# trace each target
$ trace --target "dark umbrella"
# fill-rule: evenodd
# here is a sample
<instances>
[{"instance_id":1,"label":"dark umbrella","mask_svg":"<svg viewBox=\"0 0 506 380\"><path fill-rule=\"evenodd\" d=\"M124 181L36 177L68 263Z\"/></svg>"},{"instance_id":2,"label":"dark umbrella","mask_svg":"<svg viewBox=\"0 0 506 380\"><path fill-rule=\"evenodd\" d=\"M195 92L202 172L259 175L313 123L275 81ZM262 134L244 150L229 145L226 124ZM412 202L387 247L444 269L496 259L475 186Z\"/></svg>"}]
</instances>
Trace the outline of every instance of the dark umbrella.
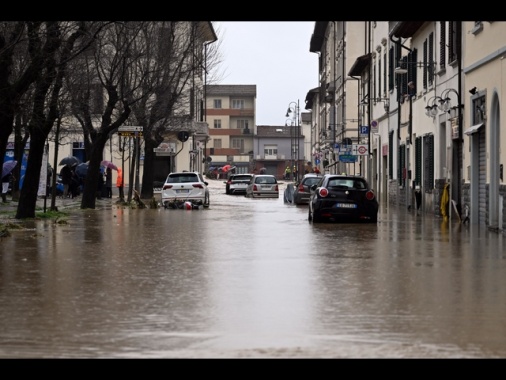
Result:
<instances>
[{"instance_id":1,"label":"dark umbrella","mask_svg":"<svg viewBox=\"0 0 506 380\"><path fill-rule=\"evenodd\" d=\"M15 160L11 160L3 163L2 174L2 178L11 172L17 164L17 161Z\"/></svg>"},{"instance_id":2,"label":"dark umbrella","mask_svg":"<svg viewBox=\"0 0 506 380\"><path fill-rule=\"evenodd\" d=\"M77 165L75 169L75 173L80 179L85 178L87 173L88 167L88 163L81 163Z\"/></svg>"},{"instance_id":3,"label":"dark umbrella","mask_svg":"<svg viewBox=\"0 0 506 380\"><path fill-rule=\"evenodd\" d=\"M59 165L65 165L70 166L77 165L81 163L81 160L78 158L74 156L69 156L64 158L60 161Z\"/></svg>"}]
</instances>

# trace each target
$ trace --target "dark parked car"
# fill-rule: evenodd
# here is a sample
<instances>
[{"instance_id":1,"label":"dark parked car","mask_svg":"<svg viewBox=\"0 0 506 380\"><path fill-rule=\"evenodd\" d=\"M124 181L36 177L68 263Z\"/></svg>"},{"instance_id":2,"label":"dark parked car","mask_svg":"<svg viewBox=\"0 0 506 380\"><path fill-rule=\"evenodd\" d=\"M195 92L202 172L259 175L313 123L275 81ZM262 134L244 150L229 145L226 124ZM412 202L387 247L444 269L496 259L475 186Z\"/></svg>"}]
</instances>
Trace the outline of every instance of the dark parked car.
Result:
<instances>
[{"instance_id":1,"label":"dark parked car","mask_svg":"<svg viewBox=\"0 0 506 380\"><path fill-rule=\"evenodd\" d=\"M296 185L294 189L293 196L293 203L297 205L304 204L308 204L310 197L310 187L313 185L318 183L322 177L322 174L309 173L304 175L304 177Z\"/></svg>"},{"instance_id":2,"label":"dark parked car","mask_svg":"<svg viewBox=\"0 0 506 380\"><path fill-rule=\"evenodd\" d=\"M369 185L366 179L360 176L354 176L331 174L325 174L321 179L319 183L311 187L311 194L309 202L308 220L315 223L324 221L343 222L365 222L376 223L379 206L375 194Z\"/></svg>"},{"instance_id":3,"label":"dark parked car","mask_svg":"<svg viewBox=\"0 0 506 380\"><path fill-rule=\"evenodd\" d=\"M246 174L231 174L228 179L228 180L224 182L226 185L226 194L246 194L246 189L250 181L253 176L253 174L244 173Z\"/></svg>"}]
</instances>

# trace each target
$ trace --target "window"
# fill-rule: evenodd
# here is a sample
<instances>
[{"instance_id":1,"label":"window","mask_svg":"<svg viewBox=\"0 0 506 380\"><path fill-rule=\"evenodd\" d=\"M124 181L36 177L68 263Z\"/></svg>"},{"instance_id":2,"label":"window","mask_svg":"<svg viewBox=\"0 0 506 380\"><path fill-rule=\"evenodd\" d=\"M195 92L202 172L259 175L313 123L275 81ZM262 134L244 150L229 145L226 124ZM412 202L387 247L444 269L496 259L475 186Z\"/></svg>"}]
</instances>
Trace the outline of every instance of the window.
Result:
<instances>
[{"instance_id":1,"label":"window","mask_svg":"<svg viewBox=\"0 0 506 380\"><path fill-rule=\"evenodd\" d=\"M264 148L264 155L267 156L277 156L278 152L277 145L265 145Z\"/></svg>"},{"instance_id":2,"label":"window","mask_svg":"<svg viewBox=\"0 0 506 380\"><path fill-rule=\"evenodd\" d=\"M240 138L232 138L231 141L232 148L237 149L242 153L244 152L244 139Z\"/></svg>"},{"instance_id":3,"label":"window","mask_svg":"<svg viewBox=\"0 0 506 380\"><path fill-rule=\"evenodd\" d=\"M448 52L448 58L450 63L456 60L457 60L457 51L459 40L458 42L457 29L458 22L456 21L451 21L450 23L449 21L449 26L448 45L449 43Z\"/></svg>"},{"instance_id":4,"label":"window","mask_svg":"<svg viewBox=\"0 0 506 380\"><path fill-rule=\"evenodd\" d=\"M248 120L237 120L237 128L240 129L248 129Z\"/></svg>"},{"instance_id":5,"label":"window","mask_svg":"<svg viewBox=\"0 0 506 380\"><path fill-rule=\"evenodd\" d=\"M220 139L214 139L213 142L213 147L216 148L221 148L222 146L222 140Z\"/></svg>"},{"instance_id":6,"label":"window","mask_svg":"<svg viewBox=\"0 0 506 380\"><path fill-rule=\"evenodd\" d=\"M232 109L244 109L244 100L242 99L233 99L232 102Z\"/></svg>"},{"instance_id":7,"label":"window","mask_svg":"<svg viewBox=\"0 0 506 380\"><path fill-rule=\"evenodd\" d=\"M220 99L214 99L214 108L217 109L221 109L222 107L222 100Z\"/></svg>"},{"instance_id":8,"label":"window","mask_svg":"<svg viewBox=\"0 0 506 380\"><path fill-rule=\"evenodd\" d=\"M218 129L221 128L221 119L215 119L214 122L214 128Z\"/></svg>"},{"instance_id":9,"label":"window","mask_svg":"<svg viewBox=\"0 0 506 380\"><path fill-rule=\"evenodd\" d=\"M424 160L424 187L426 192L431 191L434 187L434 136L431 134L424 137L424 150L423 154Z\"/></svg>"},{"instance_id":10,"label":"window","mask_svg":"<svg viewBox=\"0 0 506 380\"><path fill-rule=\"evenodd\" d=\"M441 20L440 25L440 51L439 64L441 69L445 68L446 66L446 22Z\"/></svg>"},{"instance_id":11,"label":"window","mask_svg":"<svg viewBox=\"0 0 506 380\"><path fill-rule=\"evenodd\" d=\"M406 145L404 144L400 146L399 145L398 152L398 183L399 187L403 187L403 189L406 185L407 168L406 167Z\"/></svg>"},{"instance_id":12,"label":"window","mask_svg":"<svg viewBox=\"0 0 506 380\"><path fill-rule=\"evenodd\" d=\"M392 179L394 170L393 169L393 155L394 149L393 151L394 139L394 133L395 132L391 131L389 133L389 141L388 150L389 148L388 157L388 170L389 178Z\"/></svg>"}]
</instances>

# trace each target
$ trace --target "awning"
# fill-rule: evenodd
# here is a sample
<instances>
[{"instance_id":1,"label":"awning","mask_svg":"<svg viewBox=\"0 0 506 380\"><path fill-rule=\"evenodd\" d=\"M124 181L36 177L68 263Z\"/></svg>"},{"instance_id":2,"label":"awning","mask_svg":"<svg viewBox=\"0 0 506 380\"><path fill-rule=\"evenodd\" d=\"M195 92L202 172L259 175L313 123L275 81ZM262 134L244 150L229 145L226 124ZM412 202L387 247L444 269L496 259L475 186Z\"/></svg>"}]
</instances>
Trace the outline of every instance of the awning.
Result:
<instances>
[{"instance_id":1,"label":"awning","mask_svg":"<svg viewBox=\"0 0 506 380\"><path fill-rule=\"evenodd\" d=\"M465 131L464 133L469 136L479 131L479 130L483 125L483 123L479 123L479 124L474 125Z\"/></svg>"}]
</instances>

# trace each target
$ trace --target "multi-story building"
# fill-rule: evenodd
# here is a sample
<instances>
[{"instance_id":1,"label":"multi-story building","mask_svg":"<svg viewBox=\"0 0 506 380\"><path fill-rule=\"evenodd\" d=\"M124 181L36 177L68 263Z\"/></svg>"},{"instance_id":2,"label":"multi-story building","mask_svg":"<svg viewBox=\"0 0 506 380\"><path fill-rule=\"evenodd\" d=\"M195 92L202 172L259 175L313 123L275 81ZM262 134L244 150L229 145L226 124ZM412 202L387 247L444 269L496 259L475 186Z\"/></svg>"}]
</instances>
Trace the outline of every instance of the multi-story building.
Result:
<instances>
[{"instance_id":1,"label":"multi-story building","mask_svg":"<svg viewBox=\"0 0 506 380\"><path fill-rule=\"evenodd\" d=\"M502 74L504 69L506 22L464 22L450 21L424 22L369 21L365 22L316 22L309 51L319 53L321 85L317 94L311 89L306 97L306 109L311 109L313 118L311 132L313 154L324 154L324 168L332 168L330 146L341 143L337 133L333 133L332 122L349 124L342 114L350 115L354 106L342 108L342 104L350 104L354 88L350 79L358 79L358 128L345 128L353 135L352 142L361 141L362 127L366 127L369 149L360 171L373 185L382 203L400 206L423 213L434 214L450 220L468 220L473 224L485 225L494 230L506 230L506 207L504 203L506 187L503 183L503 163L506 159L506 153L501 148L506 142L505 134L501 134L500 108L504 101L501 96L505 81ZM337 76L342 58L354 60L352 67L346 72L347 80ZM332 119L332 107L343 109L335 113L337 119ZM351 29L358 38L347 38Z\"/></svg>"},{"instance_id":2,"label":"multi-story building","mask_svg":"<svg viewBox=\"0 0 506 380\"><path fill-rule=\"evenodd\" d=\"M461 96L464 107L463 150L463 189L462 193L465 210L469 209L471 224L485 225L494 230L506 231L506 186L504 181L503 166L506 161L506 133L502 132L505 118L501 118L501 110L506 108L505 92L506 88L506 22L476 21L462 22L463 50L463 62L462 66L464 80Z\"/></svg>"},{"instance_id":3,"label":"multi-story building","mask_svg":"<svg viewBox=\"0 0 506 380\"><path fill-rule=\"evenodd\" d=\"M205 152L208 166L222 166L229 164L236 167L236 173L246 173L252 170L251 164L254 152L253 138L255 130L256 85L206 85L206 106L205 110L206 120L209 126L209 140L206 145Z\"/></svg>"},{"instance_id":4,"label":"multi-story building","mask_svg":"<svg viewBox=\"0 0 506 380\"><path fill-rule=\"evenodd\" d=\"M356 78L350 77L348 73L357 58L365 53L365 33L364 22L324 21L319 21L315 23L315 28L310 43L310 51L319 54L319 70L320 92L318 97L319 107L319 114L312 114L318 118L319 127L313 149L313 154L321 158L325 163L326 171L333 173L346 172L350 174L364 174L366 169L364 163L351 153L352 145L362 142L359 133L358 109L360 100L363 96L360 92L359 82Z\"/></svg>"}]
</instances>

